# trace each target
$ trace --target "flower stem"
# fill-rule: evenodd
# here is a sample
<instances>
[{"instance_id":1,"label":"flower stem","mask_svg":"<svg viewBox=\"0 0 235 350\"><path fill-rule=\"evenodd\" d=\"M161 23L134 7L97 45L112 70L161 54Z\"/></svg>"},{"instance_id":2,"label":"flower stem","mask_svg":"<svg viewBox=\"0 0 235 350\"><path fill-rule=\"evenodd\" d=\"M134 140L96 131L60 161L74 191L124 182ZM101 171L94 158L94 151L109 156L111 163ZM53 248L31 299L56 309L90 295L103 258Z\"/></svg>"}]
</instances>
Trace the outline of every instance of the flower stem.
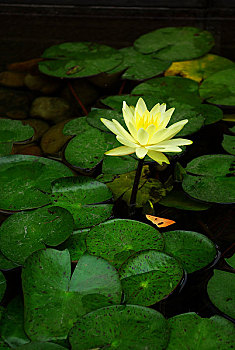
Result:
<instances>
[{"instance_id":1,"label":"flower stem","mask_svg":"<svg viewBox=\"0 0 235 350\"><path fill-rule=\"evenodd\" d=\"M143 159L139 159L137 168L136 172L133 186L130 201L130 216L133 216L135 212L136 203L136 199L138 190L139 183L141 175L144 162L144 157Z\"/></svg>"}]
</instances>

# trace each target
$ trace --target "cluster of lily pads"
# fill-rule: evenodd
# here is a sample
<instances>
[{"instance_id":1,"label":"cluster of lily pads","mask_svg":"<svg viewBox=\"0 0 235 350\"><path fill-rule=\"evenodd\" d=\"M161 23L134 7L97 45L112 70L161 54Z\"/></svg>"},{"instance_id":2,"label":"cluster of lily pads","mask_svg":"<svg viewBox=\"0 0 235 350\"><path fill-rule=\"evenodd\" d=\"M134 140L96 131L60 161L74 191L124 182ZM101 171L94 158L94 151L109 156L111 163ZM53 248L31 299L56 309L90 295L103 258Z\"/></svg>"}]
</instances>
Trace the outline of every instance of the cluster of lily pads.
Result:
<instances>
[{"instance_id":1,"label":"cluster of lily pads","mask_svg":"<svg viewBox=\"0 0 235 350\"><path fill-rule=\"evenodd\" d=\"M118 146L117 140L101 122L99 118L116 119L124 126L121 110L123 100L129 105L135 105L140 96L144 98L150 110L158 101L176 109L171 119L171 124L183 119L190 120L179 135L194 137L194 148L200 146L200 133L219 123L233 120L231 116L223 116L224 108L235 105L235 64L228 59L209 53L215 41L209 32L189 27L159 29L138 38L132 47L117 50L107 46L89 42L65 43L48 48L37 62L41 81L48 76L61 84L69 84L71 90L82 106L77 115L51 123L50 130L59 124L65 138L58 151L39 154L14 154L14 146L26 140L38 146L42 135L36 139L36 123L27 123L27 116L23 124L5 107L0 124L0 209L4 216L0 229L0 329L0 349L65 349L82 350L107 348L176 350L181 349L212 348L224 350L232 348L234 341L234 307L235 271L234 256L227 260L227 269L215 270L207 285L207 293L213 304L215 317L203 318L192 311L169 318L158 311L160 304L181 293L187 284L187 278L213 266L221 257L215 242L202 233L181 229L160 232L140 216L140 220L120 217L118 203L129 205L137 162L136 156L110 157L103 155L108 150ZM188 149L178 155L169 155L171 167L159 166L147 157L140 181L137 199L138 211L157 215L159 206L187 211L205 211L214 205L229 205L235 202L234 176L235 162L234 129L229 123L220 142L221 153L202 151L197 157ZM80 82L100 87L100 98L91 108L76 95L75 86ZM22 291L12 298L7 279L15 270L20 274ZM36 98L43 98L42 88L40 84ZM109 89L117 93L110 96Z\"/></svg>"}]
</instances>

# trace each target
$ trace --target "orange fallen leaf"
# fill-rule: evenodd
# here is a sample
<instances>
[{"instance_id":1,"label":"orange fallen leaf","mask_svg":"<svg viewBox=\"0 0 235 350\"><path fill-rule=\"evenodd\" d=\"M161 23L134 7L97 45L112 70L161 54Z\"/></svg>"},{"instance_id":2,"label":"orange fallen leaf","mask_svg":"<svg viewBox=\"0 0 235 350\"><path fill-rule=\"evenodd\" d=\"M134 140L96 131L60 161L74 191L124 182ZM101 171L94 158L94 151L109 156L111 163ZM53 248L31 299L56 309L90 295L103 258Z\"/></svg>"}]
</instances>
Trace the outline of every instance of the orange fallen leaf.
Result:
<instances>
[{"instance_id":1,"label":"orange fallen leaf","mask_svg":"<svg viewBox=\"0 0 235 350\"><path fill-rule=\"evenodd\" d=\"M153 223L157 225L157 227L162 228L162 227L166 227L175 223L175 221L168 219L158 217L150 215L146 215L146 218L152 222Z\"/></svg>"}]
</instances>

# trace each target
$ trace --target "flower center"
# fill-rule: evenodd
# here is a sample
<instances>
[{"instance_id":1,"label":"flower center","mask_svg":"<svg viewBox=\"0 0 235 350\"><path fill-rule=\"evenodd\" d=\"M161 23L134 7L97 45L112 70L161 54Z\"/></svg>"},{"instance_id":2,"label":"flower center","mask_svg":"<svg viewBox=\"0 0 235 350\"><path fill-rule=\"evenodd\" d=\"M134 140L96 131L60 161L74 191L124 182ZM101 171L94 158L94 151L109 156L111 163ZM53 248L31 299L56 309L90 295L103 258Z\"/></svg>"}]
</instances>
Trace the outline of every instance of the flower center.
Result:
<instances>
[{"instance_id":1,"label":"flower center","mask_svg":"<svg viewBox=\"0 0 235 350\"><path fill-rule=\"evenodd\" d=\"M141 115L137 112L136 111L135 121L136 125L136 129L138 130L141 128L143 128L145 130L149 127L147 126L154 125L157 129L158 127L158 123L159 117L161 113L159 113L155 115L151 115L149 111L147 110Z\"/></svg>"}]
</instances>

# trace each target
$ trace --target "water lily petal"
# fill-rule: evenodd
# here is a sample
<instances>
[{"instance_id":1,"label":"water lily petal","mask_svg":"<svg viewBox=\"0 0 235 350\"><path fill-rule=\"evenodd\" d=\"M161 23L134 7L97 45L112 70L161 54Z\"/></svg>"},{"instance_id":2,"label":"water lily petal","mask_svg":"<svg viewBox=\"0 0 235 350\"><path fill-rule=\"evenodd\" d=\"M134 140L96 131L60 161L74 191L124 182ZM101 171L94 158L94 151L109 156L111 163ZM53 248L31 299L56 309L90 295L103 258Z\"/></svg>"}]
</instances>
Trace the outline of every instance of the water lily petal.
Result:
<instances>
[{"instance_id":1,"label":"water lily petal","mask_svg":"<svg viewBox=\"0 0 235 350\"><path fill-rule=\"evenodd\" d=\"M135 142L134 138L125 130L117 120L113 119L112 120L116 128L119 133L118 135L123 137L127 139L132 142Z\"/></svg>"},{"instance_id":2,"label":"water lily petal","mask_svg":"<svg viewBox=\"0 0 235 350\"><path fill-rule=\"evenodd\" d=\"M183 150L180 147L176 146L169 146L171 145L162 146L158 144L154 145L148 146L146 146L146 149L150 150L154 150L160 152L180 152Z\"/></svg>"},{"instance_id":3,"label":"water lily petal","mask_svg":"<svg viewBox=\"0 0 235 350\"><path fill-rule=\"evenodd\" d=\"M129 122L132 121L132 120L134 116L131 110L128 105L127 105L125 101L123 101L123 109L122 107L123 116L125 123L127 126L128 127Z\"/></svg>"},{"instance_id":4,"label":"water lily petal","mask_svg":"<svg viewBox=\"0 0 235 350\"><path fill-rule=\"evenodd\" d=\"M140 147L135 150L135 151L138 158L142 159L144 158L148 151L147 149L143 147Z\"/></svg>"},{"instance_id":5,"label":"water lily petal","mask_svg":"<svg viewBox=\"0 0 235 350\"><path fill-rule=\"evenodd\" d=\"M168 140L175 136L183 127L188 121L187 119L186 119L173 124L170 127L158 130L152 137L149 141L149 144L157 144L165 140Z\"/></svg>"},{"instance_id":6,"label":"water lily petal","mask_svg":"<svg viewBox=\"0 0 235 350\"><path fill-rule=\"evenodd\" d=\"M136 117L136 113L137 111L140 115L141 117L143 114L147 109L146 105L143 99L141 98L139 98L136 105L135 110L135 115Z\"/></svg>"},{"instance_id":7,"label":"water lily petal","mask_svg":"<svg viewBox=\"0 0 235 350\"><path fill-rule=\"evenodd\" d=\"M166 109L166 103L164 103L160 105L160 109L161 113L164 113Z\"/></svg>"},{"instance_id":8,"label":"water lily petal","mask_svg":"<svg viewBox=\"0 0 235 350\"><path fill-rule=\"evenodd\" d=\"M142 145L146 145L148 141L149 137L149 134L142 128L140 128L137 133L137 138L138 142Z\"/></svg>"},{"instance_id":9,"label":"water lily petal","mask_svg":"<svg viewBox=\"0 0 235 350\"><path fill-rule=\"evenodd\" d=\"M112 132L117 135L121 135L120 133L113 122L104 118L100 118L100 119L105 126Z\"/></svg>"},{"instance_id":10,"label":"water lily petal","mask_svg":"<svg viewBox=\"0 0 235 350\"><path fill-rule=\"evenodd\" d=\"M133 137L133 138L137 139L137 130L133 123L130 121L128 124L128 128L130 132Z\"/></svg>"},{"instance_id":11,"label":"water lily petal","mask_svg":"<svg viewBox=\"0 0 235 350\"><path fill-rule=\"evenodd\" d=\"M160 121L159 128L159 129L161 128L165 128L168 124L175 109L176 108L171 108L164 113L162 113L162 117Z\"/></svg>"},{"instance_id":12,"label":"water lily petal","mask_svg":"<svg viewBox=\"0 0 235 350\"><path fill-rule=\"evenodd\" d=\"M154 133L155 133L157 129L155 125L153 124L149 125L146 129L146 131L149 135L149 138L151 138Z\"/></svg>"},{"instance_id":13,"label":"water lily petal","mask_svg":"<svg viewBox=\"0 0 235 350\"><path fill-rule=\"evenodd\" d=\"M163 153L155 151L151 151L149 150L147 154L147 155L155 161L159 163L161 166L163 162L164 162L168 164L170 164L169 160L168 159Z\"/></svg>"},{"instance_id":14,"label":"water lily petal","mask_svg":"<svg viewBox=\"0 0 235 350\"><path fill-rule=\"evenodd\" d=\"M150 116L153 117L158 113L160 112L160 105L158 102L150 111Z\"/></svg>"},{"instance_id":15,"label":"water lily petal","mask_svg":"<svg viewBox=\"0 0 235 350\"><path fill-rule=\"evenodd\" d=\"M187 139L177 138L176 139L166 140L168 141L163 141L157 144L160 146L178 146L189 145L193 143L193 141Z\"/></svg>"},{"instance_id":16,"label":"water lily petal","mask_svg":"<svg viewBox=\"0 0 235 350\"><path fill-rule=\"evenodd\" d=\"M135 149L130 147L125 146L121 146L116 148L115 148L106 152L105 151L105 155L116 156L120 156L127 155L131 154L135 152Z\"/></svg>"},{"instance_id":17,"label":"water lily petal","mask_svg":"<svg viewBox=\"0 0 235 350\"><path fill-rule=\"evenodd\" d=\"M116 139L121 143L126 146L134 148L136 147L140 147L140 146L136 144L121 136L116 136Z\"/></svg>"}]
</instances>

